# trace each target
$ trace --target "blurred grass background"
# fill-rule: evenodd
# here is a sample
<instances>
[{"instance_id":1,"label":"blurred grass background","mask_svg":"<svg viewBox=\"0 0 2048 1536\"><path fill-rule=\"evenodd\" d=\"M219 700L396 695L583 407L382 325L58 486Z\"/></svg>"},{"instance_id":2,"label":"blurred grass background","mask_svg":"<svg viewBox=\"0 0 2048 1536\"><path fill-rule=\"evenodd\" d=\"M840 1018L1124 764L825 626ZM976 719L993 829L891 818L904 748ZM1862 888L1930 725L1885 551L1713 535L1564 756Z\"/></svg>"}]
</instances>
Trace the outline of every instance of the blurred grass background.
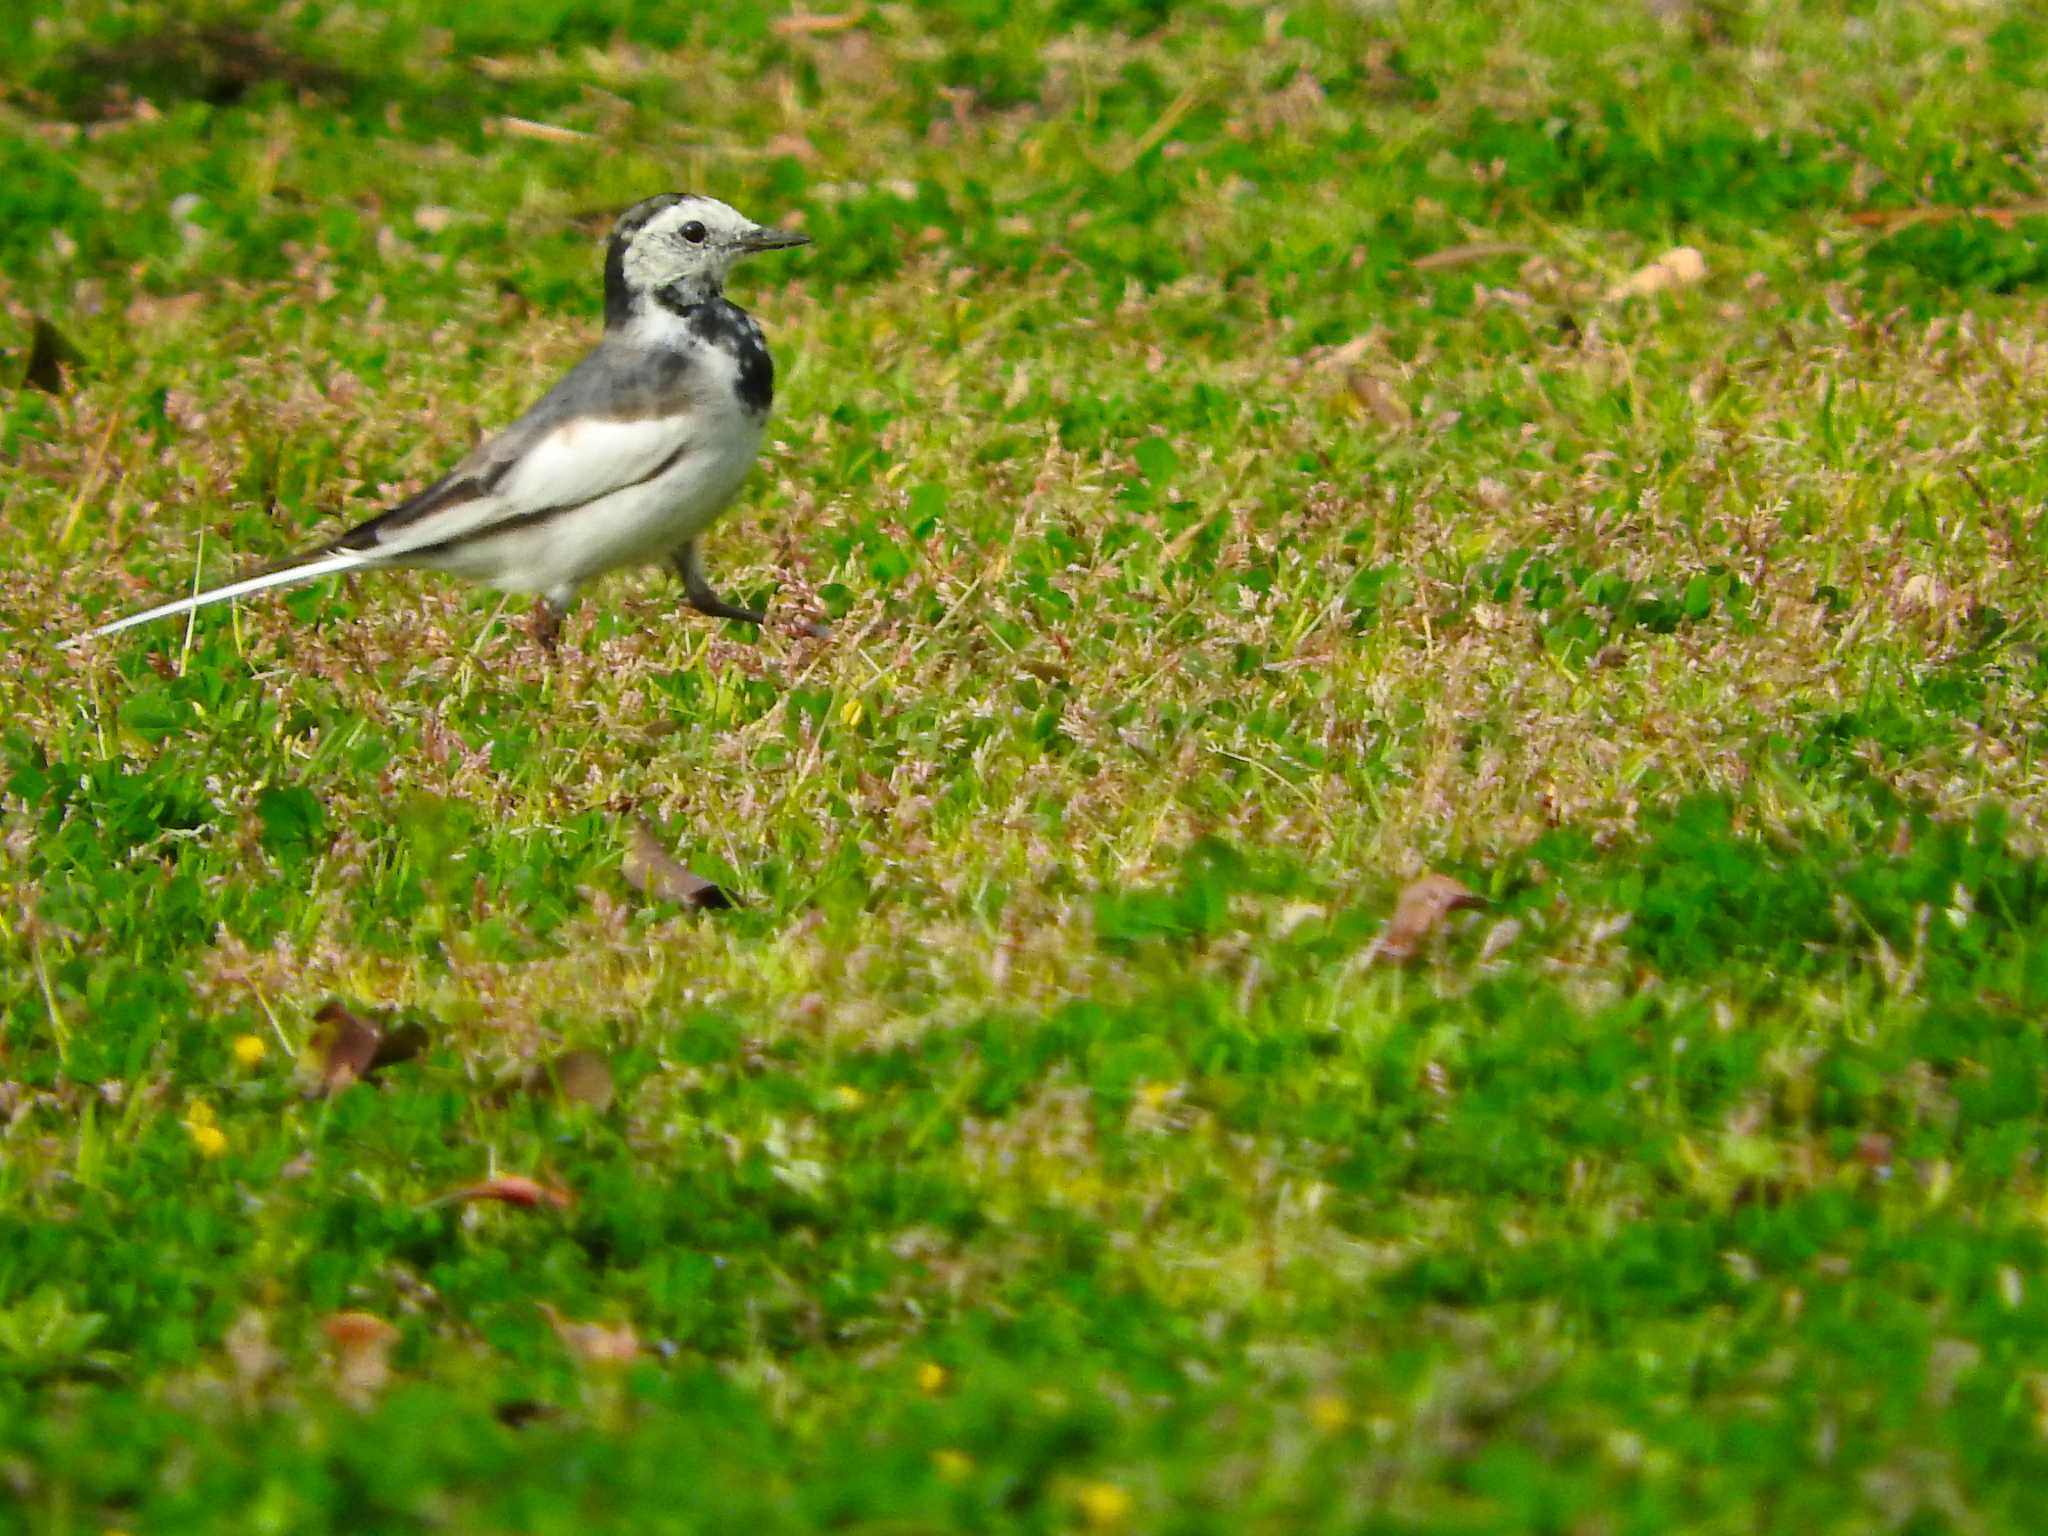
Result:
<instances>
[{"instance_id":1,"label":"blurred grass background","mask_svg":"<svg viewBox=\"0 0 2048 1536\"><path fill-rule=\"evenodd\" d=\"M2048 21L2020 4L953 5L702 11L601 1L26 5L0 39L0 382L24 378L39 319L78 359L0 397L7 673L0 677L0 1530L2035 1531L2048 1407L2042 1128L2048 879L2042 864L2041 347ZM406 574L300 591L59 657L55 637L306 543L421 483L540 393L596 333L602 232L620 207L670 187L706 191L817 241L734 280L774 344L784 381L763 465L710 551L734 593L833 618L831 640L706 623L652 572L591 593L550 669L486 594ZM314 1096L330 998L427 1041L366 1084ZM621 865L639 819L743 905L701 914L645 897ZM1401 887L1435 869L1482 896L1398 965L1375 949ZM532 1176L572 1204L438 1203L496 1173ZM1645 295L1640 274L1683 245L1701 274Z\"/></svg>"}]
</instances>

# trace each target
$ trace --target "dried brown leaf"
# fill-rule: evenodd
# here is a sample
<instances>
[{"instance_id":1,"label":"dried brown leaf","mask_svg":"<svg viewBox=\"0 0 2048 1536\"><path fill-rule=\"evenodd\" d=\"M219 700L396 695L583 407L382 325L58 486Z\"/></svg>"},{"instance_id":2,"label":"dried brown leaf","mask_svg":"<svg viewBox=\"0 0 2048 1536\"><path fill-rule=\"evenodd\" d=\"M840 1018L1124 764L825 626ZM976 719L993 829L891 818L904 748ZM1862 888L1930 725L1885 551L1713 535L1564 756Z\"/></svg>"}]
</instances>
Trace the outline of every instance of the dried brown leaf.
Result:
<instances>
[{"instance_id":1,"label":"dried brown leaf","mask_svg":"<svg viewBox=\"0 0 2048 1536\"><path fill-rule=\"evenodd\" d=\"M549 1206L565 1210L574 1204L574 1194L565 1188L545 1184L524 1175L502 1174L455 1190L437 1199L436 1204L451 1204L485 1201L504 1203L525 1209Z\"/></svg>"},{"instance_id":2,"label":"dried brown leaf","mask_svg":"<svg viewBox=\"0 0 2048 1536\"><path fill-rule=\"evenodd\" d=\"M562 144L577 144L595 142L598 136L586 131L514 116L506 115L496 120L499 130L508 136Z\"/></svg>"},{"instance_id":3,"label":"dried brown leaf","mask_svg":"<svg viewBox=\"0 0 2048 1536\"><path fill-rule=\"evenodd\" d=\"M50 394L61 394L65 386L64 369L79 367L83 361L83 355L51 321L39 315L34 317L30 349L23 377L23 385Z\"/></svg>"},{"instance_id":4,"label":"dried brown leaf","mask_svg":"<svg viewBox=\"0 0 2048 1536\"><path fill-rule=\"evenodd\" d=\"M368 1072L382 1038L382 1029L356 1015L339 1003L330 1001L321 1008L316 1016L321 1026L313 1041L313 1058L318 1065L320 1089L331 1095L353 1083Z\"/></svg>"},{"instance_id":5,"label":"dried brown leaf","mask_svg":"<svg viewBox=\"0 0 2048 1536\"><path fill-rule=\"evenodd\" d=\"M1352 394L1384 427L1394 431L1405 431L1413 422L1412 412L1406 402L1383 381L1372 373L1362 370L1354 370L1347 376L1347 384Z\"/></svg>"},{"instance_id":6,"label":"dried brown leaf","mask_svg":"<svg viewBox=\"0 0 2048 1536\"><path fill-rule=\"evenodd\" d=\"M1609 300L1648 296L1696 283L1706 276L1707 268L1704 256L1695 247L1683 246L1669 251L1609 289L1607 296Z\"/></svg>"},{"instance_id":7,"label":"dried brown leaf","mask_svg":"<svg viewBox=\"0 0 2048 1536\"><path fill-rule=\"evenodd\" d=\"M1377 956L1398 962L1407 960L1451 911L1481 904L1482 898L1452 877L1431 872L1412 882L1401 892L1392 918L1376 946Z\"/></svg>"},{"instance_id":8,"label":"dried brown leaf","mask_svg":"<svg viewBox=\"0 0 2048 1536\"><path fill-rule=\"evenodd\" d=\"M1535 248L1522 243L1481 241L1449 246L1416 258L1410 265L1416 270L1423 271L1446 269L1503 256L1533 254Z\"/></svg>"},{"instance_id":9,"label":"dried brown leaf","mask_svg":"<svg viewBox=\"0 0 2048 1536\"><path fill-rule=\"evenodd\" d=\"M321 1326L334 1349L337 1384L345 1396L361 1404L374 1396L389 1382L389 1353L399 1336L398 1329L375 1315L362 1312L341 1312L326 1318Z\"/></svg>"},{"instance_id":10,"label":"dried brown leaf","mask_svg":"<svg viewBox=\"0 0 2048 1536\"><path fill-rule=\"evenodd\" d=\"M534 1068L527 1078L528 1091L539 1093L554 1092L566 1101L586 1105L601 1113L612 1104L615 1094L615 1084L611 1070L602 1055L586 1050L572 1050Z\"/></svg>"},{"instance_id":11,"label":"dried brown leaf","mask_svg":"<svg viewBox=\"0 0 2048 1536\"><path fill-rule=\"evenodd\" d=\"M857 25L866 18L869 9L864 5L857 5L847 12L834 14L812 14L799 12L776 20L773 24L773 30L782 36L818 35L847 30Z\"/></svg>"},{"instance_id":12,"label":"dried brown leaf","mask_svg":"<svg viewBox=\"0 0 2048 1536\"><path fill-rule=\"evenodd\" d=\"M638 1357L640 1349L636 1333L629 1323L611 1327L595 1323L573 1321L563 1317L557 1309L545 1302L538 1302L537 1306L567 1349L581 1364L606 1366L630 1364Z\"/></svg>"},{"instance_id":13,"label":"dried brown leaf","mask_svg":"<svg viewBox=\"0 0 2048 1536\"><path fill-rule=\"evenodd\" d=\"M382 1023L360 1016L337 1000L330 1000L314 1015L321 1028L315 1034L311 1055L318 1073L318 1092L330 1095L383 1068L412 1059L423 1052L429 1040L425 1029L417 1023L404 1023L388 1029Z\"/></svg>"},{"instance_id":14,"label":"dried brown leaf","mask_svg":"<svg viewBox=\"0 0 2048 1536\"><path fill-rule=\"evenodd\" d=\"M357 1350L389 1345L397 1338L397 1330L391 1324L373 1314L357 1311L335 1313L323 1321L322 1329L338 1350Z\"/></svg>"},{"instance_id":15,"label":"dried brown leaf","mask_svg":"<svg viewBox=\"0 0 2048 1536\"><path fill-rule=\"evenodd\" d=\"M429 1038L425 1027L415 1022L407 1022L385 1031L370 1067L372 1074L386 1067L414 1059L425 1051Z\"/></svg>"},{"instance_id":16,"label":"dried brown leaf","mask_svg":"<svg viewBox=\"0 0 2048 1536\"><path fill-rule=\"evenodd\" d=\"M1851 223L1888 232L1922 223L1943 222L1965 218L1987 221L2007 230L2020 220L2048 215L2048 200L2030 200L2002 207L1984 206L1932 206L1904 209L1867 209L1850 211L1847 216Z\"/></svg>"},{"instance_id":17,"label":"dried brown leaf","mask_svg":"<svg viewBox=\"0 0 2048 1536\"><path fill-rule=\"evenodd\" d=\"M621 871L629 884L649 898L705 909L724 909L737 905L731 895L716 884L693 872L662 848L652 829L643 821L633 823Z\"/></svg>"}]
</instances>

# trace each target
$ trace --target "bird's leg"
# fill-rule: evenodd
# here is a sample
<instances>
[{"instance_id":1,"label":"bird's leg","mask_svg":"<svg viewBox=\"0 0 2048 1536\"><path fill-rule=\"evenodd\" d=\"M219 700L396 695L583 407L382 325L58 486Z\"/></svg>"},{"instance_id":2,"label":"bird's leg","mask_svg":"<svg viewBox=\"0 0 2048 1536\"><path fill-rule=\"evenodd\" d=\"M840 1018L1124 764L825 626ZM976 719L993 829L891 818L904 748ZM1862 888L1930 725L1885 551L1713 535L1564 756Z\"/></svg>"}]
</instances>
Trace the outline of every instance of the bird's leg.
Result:
<instances>
[{"instance_id":1,"label":"bird's leg","mask_svg":"<svg viewBox=\"0 0 2048 1536\"><path fill-rule=\"evenodd\" d=\"M536 600L529 618L529 632L531 637L540 648L551 657L557 652L563 616L543 597Z\"/></svg>"},{"instance_id":2,"label":"bird's leg","mask_svg":"<svg viewBox=\"0 0 2048 1536\"><path fill-rule=\"evenodd\" d=\"M697 541L691 540L683 545L671 559L684 583L687 598L692 608L711 616L736 620L759 626L765 623L766 611L743 608L720 597L711 586L704 571Z\"/></svg>"},{"instance_id":3,"label":"bird's leg","mask_svg":"<svg viewBox=\"0 0 2048 1536\"><path fill-rule=\"evenodd\" d=\"M529 621L529 631L533 639L551 660L556 655L565 612L570 600L566 595L550 593L536 599Z\"/></svg>"}]
</instances>

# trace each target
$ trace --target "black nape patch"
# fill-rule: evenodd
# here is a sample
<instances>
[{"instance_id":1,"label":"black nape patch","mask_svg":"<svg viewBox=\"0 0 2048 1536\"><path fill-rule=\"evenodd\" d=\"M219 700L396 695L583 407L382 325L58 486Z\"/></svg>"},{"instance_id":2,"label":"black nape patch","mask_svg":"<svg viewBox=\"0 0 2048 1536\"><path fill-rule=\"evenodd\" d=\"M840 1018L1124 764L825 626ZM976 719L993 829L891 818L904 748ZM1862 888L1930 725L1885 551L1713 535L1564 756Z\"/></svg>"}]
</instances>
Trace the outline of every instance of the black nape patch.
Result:
<instances>
[{"instance_id":1,"label":"black nape patch","mask_svg":"<svg viewBox=\"0 0 2048 1536\"><path fill-rule=\"evenodd\" d=\"M623 262L625 250L635 236L656 216L686 200L687 193L664 193L642 200L620 216L613 228L607 250L604 281L605 289L605 324L608 329L623 324L632 316L632 299L625 280Z\"/></svg>"}]
</instances>

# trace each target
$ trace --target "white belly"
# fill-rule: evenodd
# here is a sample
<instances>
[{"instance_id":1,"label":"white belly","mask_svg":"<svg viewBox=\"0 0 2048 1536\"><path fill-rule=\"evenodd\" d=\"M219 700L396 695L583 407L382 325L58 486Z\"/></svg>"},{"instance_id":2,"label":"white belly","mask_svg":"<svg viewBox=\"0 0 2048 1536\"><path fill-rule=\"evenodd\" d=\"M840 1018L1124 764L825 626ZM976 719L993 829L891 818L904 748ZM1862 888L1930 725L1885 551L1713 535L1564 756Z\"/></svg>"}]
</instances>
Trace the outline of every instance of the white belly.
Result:
<instances>
[{"instance_id":1,"label":"white belly","mask_svg":"<svg viewBox=\"0 0 2048 1536\"><path fill-rule=\"evenodd\" d=\"M666 559L717 519L733 499L754 461L762 423L735 410L727 420L710 422L687 450L659 475L575 507L532 519L499 534L477 537L436 555L432 566L512 592L562 593L612 570Z\"/></svg>"}]
</instances>

